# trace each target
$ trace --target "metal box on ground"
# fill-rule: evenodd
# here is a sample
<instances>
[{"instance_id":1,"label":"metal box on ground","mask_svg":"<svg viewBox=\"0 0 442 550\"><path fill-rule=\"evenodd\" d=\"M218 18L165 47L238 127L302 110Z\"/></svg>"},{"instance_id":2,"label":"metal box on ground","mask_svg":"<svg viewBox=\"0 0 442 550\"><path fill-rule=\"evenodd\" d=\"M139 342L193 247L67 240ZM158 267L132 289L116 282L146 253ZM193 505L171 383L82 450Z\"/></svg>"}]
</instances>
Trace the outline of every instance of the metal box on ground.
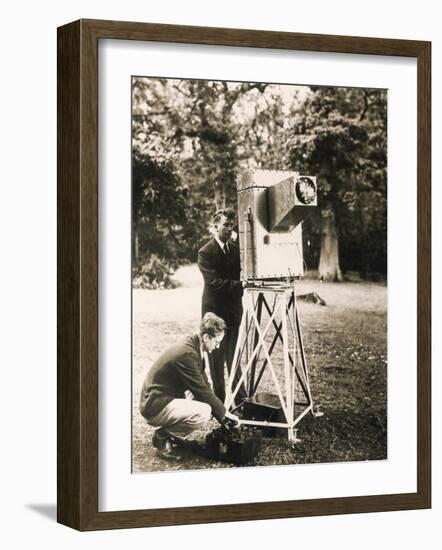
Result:
<instances>
[{"instance_id":1,"label":"metal box on ground","mask_svg":"<svg viewBox=\"0 0 442 550\"><path fill-rule=\"evenodd\" d=\"M286 421L282 407L278 396L267 392L260 392L242 402L239 412L241 417L241 418L254 421L275 422L284 422ZM271 426L261 428L264 437L275 437L284 434L284 429Z\"/></svg>"},{"instance_id":2,"label":"metal box on ground","mask_svg":"<svg viewBox=\"0 0 442 550\"><path fill-rule=\"evenodd\" d=\"M230 463L241 466L245 465L255 458L261 450L262 442L262 434L257 430L253 428L243 427L232 430L225 430L223 426L212 431L206 436L205 447L206 456L214 460Z\"/></svg>"}]
</instances>

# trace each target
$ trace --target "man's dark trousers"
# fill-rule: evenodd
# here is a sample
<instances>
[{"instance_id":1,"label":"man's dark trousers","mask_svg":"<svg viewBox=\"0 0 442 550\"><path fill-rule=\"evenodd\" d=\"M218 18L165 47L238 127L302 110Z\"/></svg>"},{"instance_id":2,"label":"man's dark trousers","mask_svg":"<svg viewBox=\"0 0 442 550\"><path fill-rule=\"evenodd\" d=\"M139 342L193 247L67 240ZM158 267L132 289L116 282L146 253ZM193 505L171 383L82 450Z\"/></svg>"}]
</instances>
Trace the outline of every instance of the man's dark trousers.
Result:
<instances>
[{"instance_id":1,"label":"man's dark trousers","mask_svg":"<svg viewBox=\"0 0 442 550\"><path fill-rule=\"evenodd\" d=\"M228 329L221 343L220 348L213 351L211 355L210 368L210 372L213 384L214 392L223 403L226 395L225 389L224 370L224 361L226 361L228 374L230 375L233 360L238 337L239 327L235 326ZM246 397L246 392L242 384L235 397L235 403ZM236 388L241 376L241 372L239 368L235 374L234 381L233 390Z\"/></svg>"},{"instance_id":2,"label":"man's dark trousers","mask_svg":"<svg viewBox=\"0 0 442 550\"><path fill-rule=\"evenodd\" d=\"M229 252L225 254L215 239L211 239L198 251L198 265L204 279L204 287L202 301L202 317L208 312L212 312L219 316L226 322L228 329L220 346L220 350L214 350L211 355L210 369L215 394L221 401L225 402L224 360L226 361L228 372L230 372L235 350L242 313L242 295L243 291L240 279L240 259L238 246L234 243L229 242ZM237 393L236 402L246 397L246 391L242 385ZM235 388L241 374L238 370L235 377Z\"/></svg>"}]
</instances>

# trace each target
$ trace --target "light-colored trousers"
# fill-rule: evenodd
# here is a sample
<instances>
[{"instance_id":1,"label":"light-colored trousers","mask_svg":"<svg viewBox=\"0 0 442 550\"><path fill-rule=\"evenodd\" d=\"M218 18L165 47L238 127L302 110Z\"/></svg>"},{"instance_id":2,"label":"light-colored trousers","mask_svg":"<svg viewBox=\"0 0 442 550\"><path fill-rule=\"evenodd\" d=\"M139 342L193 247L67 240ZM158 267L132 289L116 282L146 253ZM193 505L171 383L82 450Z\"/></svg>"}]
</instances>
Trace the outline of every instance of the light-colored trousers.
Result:
<instances>
[{"instance_id":1,"label":"light-colored trousers","mask_svg":"<svg viewBox=\"0 0 442 550\"><path fill-rule=\"evenodd\" d=\"M173 399L160 413L149 419L148 423L154 427L163 427L173 435L180 436L185 436L193 431L204 427L208 422L211 416L211 407L206 403L189 398L182 399Z\"/></svg>"}]
</instances>

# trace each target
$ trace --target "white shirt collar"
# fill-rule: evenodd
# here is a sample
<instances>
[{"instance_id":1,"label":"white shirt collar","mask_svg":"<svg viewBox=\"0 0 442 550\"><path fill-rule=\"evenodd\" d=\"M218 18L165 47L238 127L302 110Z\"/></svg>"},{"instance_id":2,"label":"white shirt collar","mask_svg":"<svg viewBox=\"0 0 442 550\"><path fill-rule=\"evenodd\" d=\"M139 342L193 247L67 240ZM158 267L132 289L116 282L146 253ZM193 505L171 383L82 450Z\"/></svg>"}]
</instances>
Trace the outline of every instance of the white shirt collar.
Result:
<instances>
[{"instance_id":1,"label":"white shirt collar","mask_svg":"<svg viewBox=\"0 0 442 550\"><path fill-rule=\"evenodd\" d=\"M227 244L227 248L229 251L229 245L228 243L224 243L218 238L219 237L215 235L215 237L214 237L217 242L221 248L221 249L224 253L224 244Z\"/></svg>"},{"instance_id":2,"label":"white shirt collar","mask_svg":"<svg viewBox=\"0 0 442 550\"><path fill-rule=\"evenodd\" d=\"M210 371L209 364L209 359L207 351L204 350L204 348L203 343L201 338L199 338L200 342L200 352L201 360L205 366L203 367L209 371Z\"/></svg>"}]
</instances>

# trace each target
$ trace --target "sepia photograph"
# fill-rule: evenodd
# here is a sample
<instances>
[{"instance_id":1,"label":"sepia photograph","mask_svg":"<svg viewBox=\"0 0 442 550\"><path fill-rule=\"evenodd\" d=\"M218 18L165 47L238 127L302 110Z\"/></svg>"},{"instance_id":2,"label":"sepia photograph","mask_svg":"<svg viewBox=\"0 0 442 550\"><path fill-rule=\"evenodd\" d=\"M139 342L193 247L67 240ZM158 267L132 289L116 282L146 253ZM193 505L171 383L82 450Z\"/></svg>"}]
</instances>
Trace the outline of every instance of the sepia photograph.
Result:
<instances>
[{"instance_id":1,"label":"sepia photograph","mask_svg":"<svg viewBox=\"0 0 442 550\"><path fill-rule=\"evenodd\" d=\"M387 434L387 89L167 78L132 76L132 197L132 473L387 460Z\"/></svg>"}]
</instances>

